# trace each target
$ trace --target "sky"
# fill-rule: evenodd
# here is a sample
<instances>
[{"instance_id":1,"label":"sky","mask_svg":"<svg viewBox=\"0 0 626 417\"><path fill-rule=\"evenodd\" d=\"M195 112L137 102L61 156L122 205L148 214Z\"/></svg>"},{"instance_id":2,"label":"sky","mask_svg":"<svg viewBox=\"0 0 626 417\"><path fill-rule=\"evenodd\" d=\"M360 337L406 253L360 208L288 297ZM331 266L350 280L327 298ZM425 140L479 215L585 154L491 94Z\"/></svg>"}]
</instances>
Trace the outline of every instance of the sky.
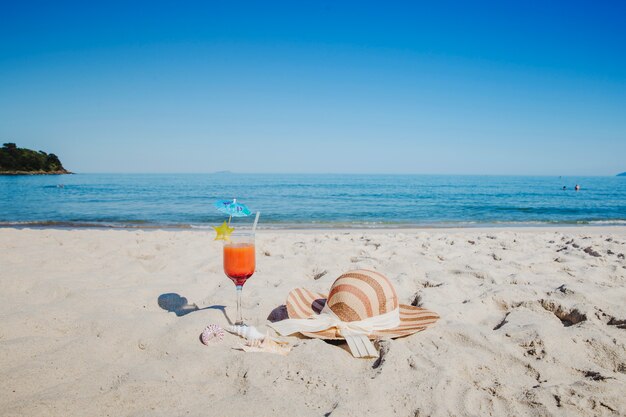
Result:
<instances>
[{"instance_id":1,"label":"sky","mask_svg":"<svg viewBox=\"0 0 626 417\"><path fill-rule=\"evenodd\" d=\"M222 1L182 2L30 2L0 2L0 142L15 142L19 146L58 154L67 169L77 172L201 173L228 170L232 172L547 175L614 175L626 168L626 2L533 1L455 2Z\"/></svg>"}]
</instances>

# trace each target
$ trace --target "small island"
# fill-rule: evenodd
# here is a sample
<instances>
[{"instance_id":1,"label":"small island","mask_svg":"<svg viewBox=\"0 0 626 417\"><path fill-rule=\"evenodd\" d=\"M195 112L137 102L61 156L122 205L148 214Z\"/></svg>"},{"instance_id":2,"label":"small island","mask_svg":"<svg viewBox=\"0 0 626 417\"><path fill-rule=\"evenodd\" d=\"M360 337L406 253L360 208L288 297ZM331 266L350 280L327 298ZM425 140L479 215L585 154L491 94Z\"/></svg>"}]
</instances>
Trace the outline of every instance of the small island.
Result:
<instances>
[{"instance_id":1,"label":"small island","mask_svg":"<svg viewBox=\"0 0 626 417\"><path fill-rule=\"evenodd\" d=\"M72 174L64 168L58 157L54 154L48 154L42 151L38 151L22 148L18 148L15 143L4 143L2 148L0 148L0 175L49 175Z\"/></svg>"},{"instance_id":2,"label":"small island","mask_svg":"<svg viewBox=\"0 0 626 417\"><path fill-rule=\"evenodd\" d=\"M626 178L626 172L622 172L622 173L616 175L619 176L625 176Z\"/></svg>"}]
</instances>

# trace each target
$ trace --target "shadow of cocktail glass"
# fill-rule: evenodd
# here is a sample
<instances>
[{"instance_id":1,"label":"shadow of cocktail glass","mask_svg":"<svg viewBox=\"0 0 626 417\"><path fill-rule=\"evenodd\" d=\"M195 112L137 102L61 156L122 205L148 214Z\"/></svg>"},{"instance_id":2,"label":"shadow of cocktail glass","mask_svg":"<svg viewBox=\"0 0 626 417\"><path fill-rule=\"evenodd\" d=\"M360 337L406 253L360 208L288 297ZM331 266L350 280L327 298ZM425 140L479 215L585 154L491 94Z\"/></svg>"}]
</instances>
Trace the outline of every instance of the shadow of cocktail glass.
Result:
<instances>
[{"instance_id":1,"label":"shadow of cocktail glass","mask_svg":"<svg viewBox=\"0 0 626 417\"><path fill-rule=\"evenodd\" d=\"M192 313L196 311L211 309L220 310L224 315L228 323L232 326L232 322L226 313L225 309L226 307L222 305L215 305L199 308L195 303L191 304L188 301L186 297L183 297L176 293L167 293L159 295L158 299L158 306L169 312L173 312L179 317Z\"/></svg>"}]
</instances>

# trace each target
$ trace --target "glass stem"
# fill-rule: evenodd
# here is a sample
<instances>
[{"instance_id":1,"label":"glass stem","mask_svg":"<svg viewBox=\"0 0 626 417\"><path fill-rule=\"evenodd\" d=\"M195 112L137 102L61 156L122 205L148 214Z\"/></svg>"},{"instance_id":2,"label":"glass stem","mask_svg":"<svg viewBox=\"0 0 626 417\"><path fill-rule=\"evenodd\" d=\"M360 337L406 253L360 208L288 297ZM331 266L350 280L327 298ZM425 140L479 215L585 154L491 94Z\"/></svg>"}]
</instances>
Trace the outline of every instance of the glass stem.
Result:
<instances>
[{"instance_id":1,"label":"glass stem","mask_svg":"<svg viewBox=\"0 0 626 417\"><path fill-rule=\"evenodd\" d=\"M235 325L243 325L243 319L242 315L241 302L242 290L243 286L237 285L239 286L236 286L237 295L236 308L236 318Z\"/></svg>"}]
</instances>

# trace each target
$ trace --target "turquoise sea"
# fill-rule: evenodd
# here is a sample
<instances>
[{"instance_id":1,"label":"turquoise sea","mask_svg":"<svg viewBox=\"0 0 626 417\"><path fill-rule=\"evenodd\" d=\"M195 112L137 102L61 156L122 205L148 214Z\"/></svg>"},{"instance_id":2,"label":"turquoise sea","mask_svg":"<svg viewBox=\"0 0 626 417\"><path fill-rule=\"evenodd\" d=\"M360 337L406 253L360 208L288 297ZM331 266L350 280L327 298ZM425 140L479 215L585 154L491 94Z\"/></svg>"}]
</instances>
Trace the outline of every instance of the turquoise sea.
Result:
<instances>
[{"instance_id":1,"label":"turquoise sea","mask_svg":"<svg viewBox=\"0 0 626 417\"><path fill-rule=\"evenodd\" d=\"M445 176L425 175L333 175L241 174L220 173L216 174L83 174L56 176L0 176L0 226L27 225L87 227L208 227L221 222L225 217L214 209L212 204L215 200L235 197L253 210L261 210L260 228L319 227L350 227L457 226L587 224L602 225L626 224L626 177ZM580 184L581 191L574 191L575 184Z\"/></svg>"}]
</instances>

